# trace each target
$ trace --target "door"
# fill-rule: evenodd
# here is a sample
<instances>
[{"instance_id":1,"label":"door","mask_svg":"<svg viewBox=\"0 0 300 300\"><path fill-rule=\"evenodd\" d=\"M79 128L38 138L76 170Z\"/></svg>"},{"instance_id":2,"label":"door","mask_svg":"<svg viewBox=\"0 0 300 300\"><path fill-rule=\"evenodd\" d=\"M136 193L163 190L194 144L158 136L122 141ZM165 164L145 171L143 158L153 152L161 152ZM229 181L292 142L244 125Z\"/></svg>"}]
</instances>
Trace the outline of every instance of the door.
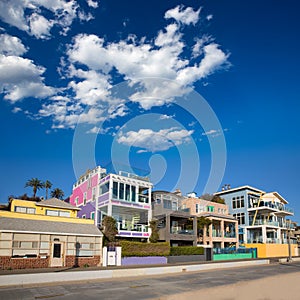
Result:
<instances>
[{"instance_id":1,"label":"door","mask_svg":"<svg viewBox=\"0 0 300 300\"><path fill-rule=\"evenodd\" d=\"M51 265L52 267L56 267L63 266L63 257L62 253L63 247L62 243L58 242L54 242L53 245L52 250L51 261Z\"/></svg>"}]
</instances>

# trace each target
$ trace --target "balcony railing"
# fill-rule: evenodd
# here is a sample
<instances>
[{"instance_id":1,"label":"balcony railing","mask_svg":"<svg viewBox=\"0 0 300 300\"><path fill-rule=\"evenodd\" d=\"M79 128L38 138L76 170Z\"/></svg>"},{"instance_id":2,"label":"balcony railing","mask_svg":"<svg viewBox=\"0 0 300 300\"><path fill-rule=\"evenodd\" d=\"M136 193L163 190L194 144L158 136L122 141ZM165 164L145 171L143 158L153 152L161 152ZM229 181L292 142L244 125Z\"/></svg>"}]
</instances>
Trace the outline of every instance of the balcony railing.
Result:
<instances>
[{"instance_id":1,"label":"balcony railing","mask_svg":"<svg viewBox=\"0 0 300 300\"><path fill-rule=\"evenodd\" d=\"M279 227L279 222L275 221L260 220L256 220L254 224L255 225L266 225ZM250 224L252 225L252 220L250 220Z\"/></svg>"},{"instance_id":2,"label":"balcony railing","mask_svg":"<svg viewBox=\"0 0 300 300\"><path fill-rule=\"evenodd\" d=\"M229 238L236 238L236 233L234 232L225 232L224 235L224 237Z\"/></svg>"},{"instance_id":3,"label":"balcony railing","mask_svg":"<svg viewBox=\"0 0 300 300\"><path fill-rule=\"evenodd\" d=\"M181 234L190 235L194 235L194 231L192 230L184 229L176 227L171 227L170 232L172 234Z\"/></svg>"},{"instance_id":4,"label":"balcony railing","mask_svg":"<svg viewBox=\"0 0 300 300\"><path fill-rule=\"evenodd\" d=\"M274 203L267 201L261 201L259 205L260 206L254 205L248 208L252 208L265 207L281 211L289 213L294 213L293 209L289 208L282 204Z\"/></svg>"},{"instance_id":5,"label":"balcony railing","mask_svg":"<svg viewBox=\"0 0 300 300\"><path fill-rule=\"evenodd\" d=\"M118 231L127 231L144 232L148 232L148 226L143 224L127 224L125 225L121 222L117 222L117 225Z\"/></svg>"}]
</instances>

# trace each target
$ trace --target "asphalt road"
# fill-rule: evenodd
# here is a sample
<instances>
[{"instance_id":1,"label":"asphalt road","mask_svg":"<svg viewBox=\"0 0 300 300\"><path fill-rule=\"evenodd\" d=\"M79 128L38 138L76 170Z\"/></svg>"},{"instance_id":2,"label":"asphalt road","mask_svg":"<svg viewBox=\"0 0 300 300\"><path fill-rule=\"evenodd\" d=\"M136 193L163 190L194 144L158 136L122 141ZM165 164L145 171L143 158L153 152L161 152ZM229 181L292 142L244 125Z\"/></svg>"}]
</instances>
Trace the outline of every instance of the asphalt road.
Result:
<instances>
[{"instance_id":1,"label":"asphalt road","mask_svg":"<svg viewBox=\"0 0 300 300\"><path fill-rule=\"evenodd\" d=\"M109 279L105 280L89 282L48 285L40 286L5 288L0 288L0 299L6 300L49 299L65 299L79 300L88 299L130 300L141 299L160 299L175 295L192 291L200 291L208 288L226 286L235 283L267 278L271 276L289 274L294 273L300 280L300 262L296 263L284 264L275 264L263 266L248 267L197 272L193 272L176 274L136 278ZM289 297L286 299L300 299L300 297Z\"/></svg>"}]
</instances>

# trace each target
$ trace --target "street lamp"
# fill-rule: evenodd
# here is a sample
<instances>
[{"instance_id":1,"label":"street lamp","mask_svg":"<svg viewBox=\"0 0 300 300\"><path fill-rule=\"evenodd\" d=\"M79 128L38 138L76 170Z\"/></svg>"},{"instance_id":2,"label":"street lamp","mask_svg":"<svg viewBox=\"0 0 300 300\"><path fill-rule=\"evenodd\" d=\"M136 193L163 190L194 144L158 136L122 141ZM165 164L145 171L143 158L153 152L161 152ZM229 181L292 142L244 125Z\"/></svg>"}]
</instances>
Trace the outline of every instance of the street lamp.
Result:
<instances>
[{"instance_id":1,"label":"street lamp","mask_svg":"<svg viewBox=\"0 0 300 300\"><path fill-rule=\"evenodd\" d=\"M291 220L287 220L288 222L287 221L288 225L288 257L287 262L292 262L291 248L290 237L291 224Z\"/></svg>"}]
</instances>

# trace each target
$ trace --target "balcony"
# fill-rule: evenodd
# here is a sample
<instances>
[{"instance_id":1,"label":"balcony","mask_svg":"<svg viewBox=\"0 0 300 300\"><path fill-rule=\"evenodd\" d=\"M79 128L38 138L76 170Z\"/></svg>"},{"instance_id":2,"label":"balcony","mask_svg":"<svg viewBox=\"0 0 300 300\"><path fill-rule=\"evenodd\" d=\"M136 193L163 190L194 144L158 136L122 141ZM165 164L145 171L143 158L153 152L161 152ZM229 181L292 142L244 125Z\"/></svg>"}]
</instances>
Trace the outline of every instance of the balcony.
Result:
<instances>
[{"instance_id":1,"label":"balcony","mask_svg":"<svg viewBox=\"0 0 300 300\"><path fill-rule=\"evenodd\" d=\"M276 227L279 227L279 222L275 221L260 220L256 220L254 224L255 225L252 225L252 221L254 221L250 219L249 222L251 225L249 226L256 226L264 225Z\"/></svg>"},{"instance_id":2,"label":"balcony","mask_svg":"<svg viewBox=\"0 0 300 300\"><path fill-rule=\"evenodd\" d=\"M150 235L148 227L148 225L142 224L124 224L121 222L117 222L118 236L131 237L149 237Z\"/></svg>"},{"instance_id":3,"label":"balcony","mask_svg":"<svg viewBox=\"0 0 300 300\"><path fill-rule=\"evenodd\" d=\"M224 237L227 238L236 238L236 233L234 232L225 232Z\"/></svg>"},{"instance_id":4,"label":"balcony","mask_svg":"<svg viewBox=\"0 0 300 300\"><path fill-rule=\"evenodd\" d=\"M280 203L273 203L269 201L261 201L259 205L254 205L248 208L249 211L258 210L266 210L270 211L270 210L274 212L278 212L278 214L289 215L293 215L294 213L293 209L290 208Z\"/></svg>"},{"instance_id":5,"label":"balcony","mask_svg":"<svg viewBox=\"0 0 300 300\"><path fill-rule=\"evenodd\" d=\"M170 232L172 234L179 234L190 235L194 235L194 231L192 230L184 229L176 227L171 227Z\"/></svg>"}]
</instances>

